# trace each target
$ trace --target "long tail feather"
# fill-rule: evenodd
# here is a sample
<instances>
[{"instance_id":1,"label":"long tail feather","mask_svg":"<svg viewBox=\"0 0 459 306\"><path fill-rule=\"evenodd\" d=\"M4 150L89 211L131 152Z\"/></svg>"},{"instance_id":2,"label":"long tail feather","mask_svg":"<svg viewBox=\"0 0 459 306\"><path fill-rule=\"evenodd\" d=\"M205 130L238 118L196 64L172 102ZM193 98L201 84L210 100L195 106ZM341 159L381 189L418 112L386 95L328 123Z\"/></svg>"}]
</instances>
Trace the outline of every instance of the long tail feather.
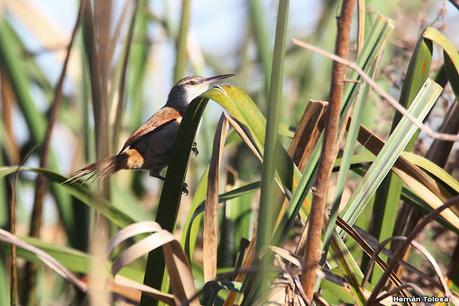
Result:
<instances>
[{"instance_id":1,"label":"long tail feather","mask_svg":"<svg viewBox=\"0 0 459 306\"><path fill-rule=\"evenodd\" d=\"M102 179L107 177L122 169L126 168L126 161L128 157L127 153L122 153L104 159L91 164L73 173L71 177L63 183L72 183L79 180L86 181L93 179Z\"/></svg>"}]
</instances>

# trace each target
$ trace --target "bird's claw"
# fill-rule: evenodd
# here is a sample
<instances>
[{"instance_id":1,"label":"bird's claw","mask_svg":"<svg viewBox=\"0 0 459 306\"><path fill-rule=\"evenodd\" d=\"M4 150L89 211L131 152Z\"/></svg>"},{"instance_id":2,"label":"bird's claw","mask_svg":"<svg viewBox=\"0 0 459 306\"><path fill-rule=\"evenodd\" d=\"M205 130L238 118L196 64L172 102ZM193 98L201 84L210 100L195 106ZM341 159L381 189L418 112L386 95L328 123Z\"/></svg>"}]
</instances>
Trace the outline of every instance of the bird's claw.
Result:
<instances>
[{"instance_id":1,"label":"bird's claw","mask_svg":"<svg viewBox=\"0 0 459 306\"><path fill-rule=\"evenodd\" d=\"M191 149L192 153L194 157L198 157L197 156L199 153L197 146L197 143L195 142L193 142Z\"/></svg>"},{"instance_id":2,"label":"bird's claw","mask_svg":"<svg viewBox=\"0 0 459 306\"><path fill-rule=\"evenodd\" d=\"M182 189L182 193L186 195L187 195L189 194L188 187L187 183L183 183Z\"/></svg>"}]
</instances>

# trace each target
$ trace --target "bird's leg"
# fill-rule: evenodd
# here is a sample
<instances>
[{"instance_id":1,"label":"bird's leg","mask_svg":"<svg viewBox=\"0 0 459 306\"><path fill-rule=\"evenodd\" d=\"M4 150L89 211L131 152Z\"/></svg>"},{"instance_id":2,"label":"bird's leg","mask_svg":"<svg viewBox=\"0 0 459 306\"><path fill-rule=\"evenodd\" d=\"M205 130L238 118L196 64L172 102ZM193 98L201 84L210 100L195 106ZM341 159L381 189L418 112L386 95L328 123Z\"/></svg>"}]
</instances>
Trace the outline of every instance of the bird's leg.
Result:
<instances>
[{"instance_id":1,"label":"bird's leg","mask_svg":"<svg viewBox=\"0 0 459 306\"><path fill-rule=\"evenodd\" d=\"M151 169L150 169L149 173L151 177L153 177L163 180L161 181L165 181L165 177L160 174L161 170L160 170L153 168Z\"/></svg>"},{"instance_id":2,"label":"bird's leg","mask_svg":"<svg viewBox=\"0 0 459 306\"><path fill-rule=\"evenodd\" d=\"M151 172L150 170L150 176L160 179L164 181L165 181L165 177L158 173L154 172ZM188 195L189 194L188 187L187 183L183 183L182 189L182 193L186 195Z\"/></svg>"},{"instance_id":3,"label":"bird's leg","mask_svg":"<svg viewBox=\"0 0 459 306\"><path fill-rule=\"evenodd\" d=\"M165 177L161 175L158 174L157 176L153 176L163 181L165 181Z\"/></svg>"},{"instance_id":4,"label":"bird's leg","mask_svg":"<svg viewBox=\"0 0 459 306\"><path fill-rule=\"evenodd\" d=\"M184 182L182 188L182 193L186 195L190 194L189 193L188 187L187 183ZM165 177L158 175L160 176L155 176L158 178L164 181L165 179Z\"/></svg>"},{"instance_id":5,"label":"bird's leg","mask_svg":"<svg viewBox=\"0 0 459 306\"><path fill-rule=\"evenodd\" d=\"M194 157L198 157L197 156L199 153L197 146L197 143L195 142L193 142L191 149L192 153Z\"/></svg>"}]
</instances>

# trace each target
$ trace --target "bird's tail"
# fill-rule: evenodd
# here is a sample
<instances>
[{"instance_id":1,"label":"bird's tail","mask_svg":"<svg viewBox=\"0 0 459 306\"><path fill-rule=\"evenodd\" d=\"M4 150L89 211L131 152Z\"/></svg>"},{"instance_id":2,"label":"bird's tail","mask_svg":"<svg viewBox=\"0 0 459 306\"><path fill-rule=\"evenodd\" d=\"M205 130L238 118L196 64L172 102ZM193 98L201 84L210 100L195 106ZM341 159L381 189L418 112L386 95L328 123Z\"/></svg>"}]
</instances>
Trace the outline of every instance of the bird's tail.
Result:
<instances>
[{"instance_id":1,"label":"bird's tail","mask_svg":"<svg viewBox=\"0 0 459 306\"><path fill-rule=\"evenodd\" d=\"M76 181L81 180L87 181L93 179L102 179L107 177L122 169L125 169L126 167L128 156L129 155L124 152L117 155L111 156L91 164L73 173L71 177L63 183L72 183Z\"/></svg>"}]
</instances>

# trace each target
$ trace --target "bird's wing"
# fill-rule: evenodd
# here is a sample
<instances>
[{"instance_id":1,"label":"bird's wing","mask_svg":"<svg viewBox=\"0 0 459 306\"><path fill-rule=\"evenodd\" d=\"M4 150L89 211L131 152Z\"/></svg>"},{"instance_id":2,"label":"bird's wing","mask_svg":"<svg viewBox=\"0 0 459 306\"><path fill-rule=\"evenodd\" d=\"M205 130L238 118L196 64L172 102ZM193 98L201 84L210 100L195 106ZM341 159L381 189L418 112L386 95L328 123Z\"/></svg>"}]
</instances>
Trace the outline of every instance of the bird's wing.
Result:
<instances>
[{"instance_id":1,"label":"bird's wing","mask_svg":"<svg viewBox=\"0 0 459 306\"><path fill-rule=\"evenodd\" d=\"M129 137L124 144L120 152L121 153L128 147L138 140L138 139L147 134L167 123L174 120L180 119L183 115L181 113L173 108L169 107L163 107L151 117L140 127L133 133Z\"/></svg>"}]
</instances>

